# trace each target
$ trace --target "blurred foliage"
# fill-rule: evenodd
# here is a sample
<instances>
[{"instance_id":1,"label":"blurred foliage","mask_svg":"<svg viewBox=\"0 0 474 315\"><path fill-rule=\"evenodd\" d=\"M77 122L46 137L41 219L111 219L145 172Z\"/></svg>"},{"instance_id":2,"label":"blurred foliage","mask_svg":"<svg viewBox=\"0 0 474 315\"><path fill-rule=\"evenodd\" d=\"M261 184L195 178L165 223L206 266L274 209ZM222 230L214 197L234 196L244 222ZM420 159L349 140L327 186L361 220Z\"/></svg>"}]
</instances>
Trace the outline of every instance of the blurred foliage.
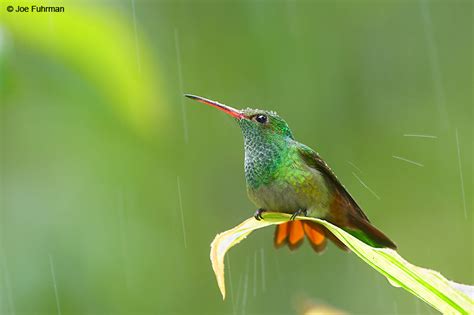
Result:
<instances>
[{"instance_id":1,"label":"blurred foliage","mask_svg":"<svg viewBox=\"0 0 474 315\"><path fill-rule=\"evenodd\" d=\"M232 286L229 300L222 303L208 259L209 244L216 233L233 226L256 211L244 192L242 138L237 126L223 114L182 98L183 92L201 95L238 107L251 106L275 110L288 121L297 139L319 151L374 223L395 240L403 256L417 265L428 266L459 282L473 283L473 101L473 5L471 1L173 1L64 1L65 14L8 14L0 7L0 314L55 314L60 307L62 314L221 314L241 310L254 314L293 313L293 296L300 293L350 313L427 313L429 309L410 295L387 286L384 278L374 273L354 257L331 247L319 257L306 245L293 253L272 248L272 231L258 233L230 255ZM423 167L394 159L394 155L421 163ZM379 196L379 200L359 182L354 173ZM403 134L426 134L437 138L407 137Z\"/></svg>"},{"instance_id":2,"label":"blurred foliage","mask_svg":"<svg viewBox=\"0 0 474 315\"><path fill-rule=\"evenodd\" d=\"M318 303L314 301L303 295L304 296L297 296L295 299L294 304L298 314L305 315L347 315L347 313L342 310L333 307L325 304Z\"/></svg>"},{"instance_id":3,"label":"blurred foliage","mask_svg":"<svg viewBox=\"0 0 474 315\"><path fill-rule=\"evenodd\" d=\"M19 14L2 12L2 22L7 33L31 52L37 54L43 54L67 65L83 75L88 81L97 86L97 90L103 93L118 114L140 132L149 132L154 129L153 125L159 116L159 107L157 90L161 90L156 73L160 73L154 66L145 42L138 39L136 31L130 23L124 22L121 17L111 13L105 8L88 8L67 2L65 14L50 14L46 17L42 14ZM37 2L25 1L16 1L14 5L29 6Z\"/></svg>"}]
</instances>

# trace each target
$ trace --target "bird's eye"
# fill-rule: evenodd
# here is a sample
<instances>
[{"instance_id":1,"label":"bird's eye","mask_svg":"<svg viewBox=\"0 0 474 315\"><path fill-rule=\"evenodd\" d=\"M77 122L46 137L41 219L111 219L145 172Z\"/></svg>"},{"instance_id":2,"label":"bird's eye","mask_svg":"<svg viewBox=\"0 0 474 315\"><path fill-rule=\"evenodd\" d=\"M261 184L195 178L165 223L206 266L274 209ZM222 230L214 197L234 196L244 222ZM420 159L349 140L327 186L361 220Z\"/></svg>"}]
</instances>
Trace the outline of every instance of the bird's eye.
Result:
<instances>
[{"instance_id":1,"label":"bird's eye","mask_svg":"<svg viewBox=\"0 0 474 315\"><path fill-rule=\"evenodd\" d=\"M267 122L267 116L262 114L258 114L260 115L257 115L254 117L255 121L256 121L263 124Z\"/></svg>"}]
</instances>

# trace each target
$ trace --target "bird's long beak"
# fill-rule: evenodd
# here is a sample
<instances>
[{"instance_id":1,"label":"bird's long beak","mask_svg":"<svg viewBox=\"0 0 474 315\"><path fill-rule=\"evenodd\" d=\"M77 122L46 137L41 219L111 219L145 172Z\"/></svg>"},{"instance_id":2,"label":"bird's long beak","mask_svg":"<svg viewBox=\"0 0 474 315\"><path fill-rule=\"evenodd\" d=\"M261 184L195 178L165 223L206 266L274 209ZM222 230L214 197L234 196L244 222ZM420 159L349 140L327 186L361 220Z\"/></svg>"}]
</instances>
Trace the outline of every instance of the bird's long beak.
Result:
<instances>
[{"instance_id":1,"label":"bird's long beak","mask_svg":"<svg viewBox=\"0 0 474 315\"><path fill-rule=\"evenodd\" d=\"M240 119L246 118L246 116L241 112L243 111L238 110L226 105L218 103L219 102L214 101L198 96L189 94L185 94L185 96L189 98L197 101L214 107L230 115L235 118Z\"/></svg>"}]
</instances>

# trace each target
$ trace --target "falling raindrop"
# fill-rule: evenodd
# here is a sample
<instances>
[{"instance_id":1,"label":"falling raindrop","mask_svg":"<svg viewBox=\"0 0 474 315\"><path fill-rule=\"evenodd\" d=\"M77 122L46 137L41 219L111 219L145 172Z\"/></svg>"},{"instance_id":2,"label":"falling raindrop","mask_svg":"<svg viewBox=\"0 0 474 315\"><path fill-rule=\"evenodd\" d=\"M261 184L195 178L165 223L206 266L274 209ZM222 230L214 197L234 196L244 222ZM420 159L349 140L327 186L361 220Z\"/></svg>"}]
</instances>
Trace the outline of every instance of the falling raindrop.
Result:
<instances>
[{"instance_id":1,"label":"falling raindrop","mask_svg":"<svg viewBox=\"0 0 474 315\"><path fill-rule=\"evenodd\" d=\"M265 292L266 290L265 272L264 254L264 250L263 246L260 250L260 254L261 270L261 274L262 288L262 292Z\"/></svg>"},{"instance_id":2,"label":"falling raindrop","mask_svg":"<svg viewBox=\"0 0 474 315\"><path fill-rule=\"evenodd\" d=\"M362 170L353 163L351 161L347 161L348 164L355 168L358 172L363 173Z\"/></svg>"},{"instance_id":3,"label":"falling raindrop","mask_svg":"<svg viewBox=\"0 0 474 315\"><path fill-rule=\"evenodd\" d=\"M182 72L181 55L179 43L179 34L177 29L175 29L174 32L175 46L177 58L178 74L179 83L180 95L179 94L182 112L182 117L184 133L184 139L186 144L187 144L189 140L188 131L187 120L186 109L184 105L184 97L183 99L184 92L183 79Z\"/></svg>"},{"instance_id":4,"label":"falling raindrop","mask_svg":"<svg viewBox=\"0 0 474 315\"><path fill-rule=\"evenodd\" d=\"M55 273L54 263L51 254L49 254L49 261L51 274L53 282L53 285L55 296L57 310L57 314L60 315L61 315L61 310L59 298L57 285Z\"/></svg>"},{"instance_id":5,"label":"falling raindrop","mask_svg":"<svg viewBox=\"0 0 474 315\"><path fill-rule=\"evenodd\" d=\"M256 297L257 295L257 252L255 249L254 256L253 274L253 297Z\"/></svg>"},{"instance_id":6,"label":"falling raindrop","mask_svg":"<svg viewBox=\"0 0 474 315\"><path fill-rule=\"evenodd\" d=\"M245 274L244 279L243 291L242 302L242 314L245 314L246 312L247 300L247 295L249 275L249 271L250 261L248 256L247 259L247 265Z\"/></svg>"},{"instance_id":7,"label":"falling raindrop","mask_svg":"<svg viewBox=\"0 0 474 315\"><path fill-rule=\"evenodd\" d=\"M361 179L353 172L352 171L353 176L364 186L367 190L379 200L381 199L371 188L362 181L362 179Z\"/></svg>"},{"instance_id":8,"label":"falling raindrop","mask_svg":"<svg viewBox=\"0 0 474 315\"><path fill-rule=\"evenodd\" d=\"M178 190L179 202L181 217L182 228L184 244L184 247L187 248L186 231L185 226L184 215L182 199L181 190L180 179L178 175L177 177L177 184Z\"/></svg>"},{"instance_id":9,"label":"falling raindrop","mask_svg":"<svg viewBox=\"0 0 474 315\"><path fill-rule=\"evenodd\" d=\"M402 135L405 137L409 137L426 138L437 139L438 137L433 135L417 134L406 134Z\"/></svg>"},{"instance_id":10,"label":"falling raindrop","mask_svg":"<svg viewBox=\"0 0 474 315\"><path fill-rule=\"evenodd\" d=\"M407 159L399 156L393 156L395 155L391 156L396 159L401 160L406 162L420 167L424 167L424 165L418 162Z\"/></svg>"},{"instance_id":11,"label":"falling raindrop","mask_svg":"<svg viewBox=\"0 0 474 315\"><path fill-rule=\"evenodd\" d=\"M460 146L459 141L458 130L456 127L455 133L456 137L457 153L459 170L460 174L461 188L463 205L464 211L464 215L466 219L467 217L467 209L465 195L464 184L462 168L461 159Z\"/></svg>"},{"instance_id":12,"label":"falling raindrop","mask_svg":"<svg viewBox=\"0 0 474 315\"><path fill-rule=\"evenodd\" d=\"M438 52L435 41L430 11L429 8L429 2L426 0L419 0L419 6L421 14L425 36L427 43L430 63L436 99L436 104L438 109L438 113L441 121L444 127L449 127L449 122L447 119L447 114L445 97L445 93L443 85L441 69L440 70Z\"/></svg>"},{"instance_id":13,"label":"falling raindrop","mask_svg":"<svg viewBox=\"0 0 474 315\"><path fill-rule=\"evenodd\" d=\"M228 254L225 259L226 259L226 263L228 267L229 280L230 294L232 306L233 312L234 315L236 314L236 310L234 298L233 284L232 277L231 266L230 259L230 255Z\"/></svg>"},{"instance_id":14,"label":"falling raindrop","mask_svg":"<svg viewBox=\"0 0 474 315\"><path fill-rule=\"evenodd\" d=\"M137 67L139 72L141 72L141 67L140 52L138 38L137 24L136 13L135 4L135 0L131 0L132 11L134 28L135 46L136 51Z\"/></svg>"},{"instance_id":15,"label":"falling raindrop","mask_svg":"<svg viewBox=\"0 0 474 315\"><path fill-rule=\"evenodd\" d=\"M243 279L243 275L241 274L239 278L238 286L237 290L237 294L235 302L236 307L235 309L235 313L239 312L238 311L238 306L240 301L241 295L242 283Z\"/></svg>"}]
</instances>

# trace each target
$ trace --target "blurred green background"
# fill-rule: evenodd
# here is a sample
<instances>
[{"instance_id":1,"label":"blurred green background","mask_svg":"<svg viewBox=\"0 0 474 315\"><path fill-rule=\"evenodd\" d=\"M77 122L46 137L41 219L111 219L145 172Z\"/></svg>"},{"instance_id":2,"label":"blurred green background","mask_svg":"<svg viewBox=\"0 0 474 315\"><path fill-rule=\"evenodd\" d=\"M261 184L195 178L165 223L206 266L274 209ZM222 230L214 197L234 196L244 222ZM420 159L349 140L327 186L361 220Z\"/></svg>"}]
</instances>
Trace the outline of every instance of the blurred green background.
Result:
<instances>
[{"instance_id":1,"label":"blurred green background","mask_svg":"<svg viewBox=\"0 0 474 315\"><path fill-rule=\"evenodd\" d=\"M438 270L451 280L474 284L473 257L473 1L129 1L49 1L48 5L64 5L66 13L24 14L6 12L7 0L0 3L0 314L295 314L305 299L355 314L382 314L435 313L429 307L401 289L394 288L380 275L353 255L330 246L323 256L316 255L306 243L297 252L272 248L273 228L257 232L230 253L227 263L228 300L222 302L209 261L209 245L215 235L251 216L255 210L245 194L242 137L237 125L223 113L183 98L183 92L201 95L239 108L248 106L275 110L291 125L295 138L319 151L375 224L397 242L400 254L414 264ZM407 159L423 165L413 164L395 157Z\"/></svg>"}]
</instances>

